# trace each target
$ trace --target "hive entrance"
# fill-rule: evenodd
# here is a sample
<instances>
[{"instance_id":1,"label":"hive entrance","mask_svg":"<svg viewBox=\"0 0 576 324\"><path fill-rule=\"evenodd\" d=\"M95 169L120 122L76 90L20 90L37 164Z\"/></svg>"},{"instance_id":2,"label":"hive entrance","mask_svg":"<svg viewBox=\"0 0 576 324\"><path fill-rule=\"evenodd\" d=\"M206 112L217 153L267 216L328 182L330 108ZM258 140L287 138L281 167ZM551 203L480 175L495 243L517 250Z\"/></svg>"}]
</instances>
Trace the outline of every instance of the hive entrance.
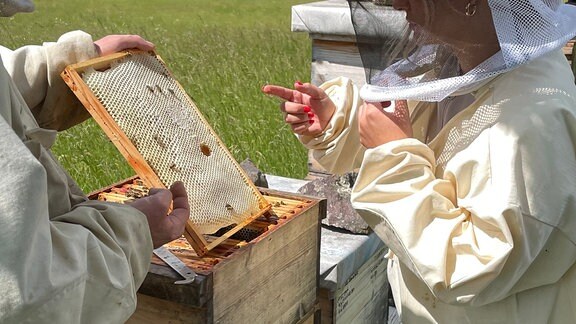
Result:
<instances>
[{"instance_id":1,"label":"hive entrance","mask_svg":"<svg viewBox=\"0 0 576 324\"><path fill-rule=\"evenodd\" d=\"M70 66L63 73L63 78L144 182L153 187L169 187L174 181L182 181L187 189L191 211L186 228L186 238L199 255L203 254L243 228L252 221L270 209L270 205L248 178L180 85L174 78L161 59L153 53L143 52L124 52ZM203 235L222 231L223 227L227 228L219 239L208 244Z\"/></svg>"}]
</instances>

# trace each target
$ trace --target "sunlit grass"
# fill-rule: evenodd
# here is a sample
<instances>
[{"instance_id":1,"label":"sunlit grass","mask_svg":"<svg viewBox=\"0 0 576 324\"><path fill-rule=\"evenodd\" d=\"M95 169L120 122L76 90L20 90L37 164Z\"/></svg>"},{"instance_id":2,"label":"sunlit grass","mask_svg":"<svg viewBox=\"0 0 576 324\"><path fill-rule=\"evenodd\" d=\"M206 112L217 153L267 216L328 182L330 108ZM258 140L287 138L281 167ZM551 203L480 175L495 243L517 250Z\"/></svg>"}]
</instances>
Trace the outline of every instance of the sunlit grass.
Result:
<instances>
[{"instance_id":1,"label":"sunlit grass","mask_svg":"<svg viewBox=\"0 0 576 324\"><path fill-rule=\"evenodd\" d=\"M0 19L0 40L3 45L13 47L56 40L62 33L72 30L82 29L98 38L108 34L127 33L140 34L156 44L158 52L238 161L250 157L260 169L267 173L300 178L306 174L306 152L282 121L277 102L261 94L260 89L266 82L290 86L296 80L308 80L310 73L310 47L307 35L290 33L290 6L307 1L258 1L254 0L192 1L79 1L62 0L58 1L37 1L37 11L33 14L20 15L9 19ZM59 160L85 191L91 191L130 176L133 172L96 124L91 120L60 134L53 151Z\"/></svg>"}]
</instances>

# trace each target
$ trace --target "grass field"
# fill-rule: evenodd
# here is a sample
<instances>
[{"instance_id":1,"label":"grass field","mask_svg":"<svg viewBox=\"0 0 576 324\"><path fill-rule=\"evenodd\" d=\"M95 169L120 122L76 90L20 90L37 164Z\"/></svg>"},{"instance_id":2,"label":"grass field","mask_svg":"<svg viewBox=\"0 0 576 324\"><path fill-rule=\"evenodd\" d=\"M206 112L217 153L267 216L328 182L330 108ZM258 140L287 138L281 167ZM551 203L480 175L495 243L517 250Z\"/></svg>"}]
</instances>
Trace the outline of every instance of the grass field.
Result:
<instances>
[{"instance_id":1,"label":"grass field","mask_svg":"<svg viewBox=\"0 0 576 324\"><path fill-rule=\"evenodd\" d=\"M128 33L139 34L156 44L158 53L162 56L183 86L238 161L250 157L259 168L267 173L300 178L306 174L306 152L284 124L276 101L260 93L261 86L268 83L290 86L296 80L309 80L310 46L307 35L290 33L290 9L292 5L310 1L262 0L169 0L161 1L139 0L123 0L45 1L37 0L37 12L0 20L0 44L13 48L29 44L40 44L44 41L54 41L64 32L80 29L92 34L95 39L109 34ZM61 134L53 152L85 191L91 191L132 175L131 169L94 122L90 120Z\"/></svg>"}]
</instances>

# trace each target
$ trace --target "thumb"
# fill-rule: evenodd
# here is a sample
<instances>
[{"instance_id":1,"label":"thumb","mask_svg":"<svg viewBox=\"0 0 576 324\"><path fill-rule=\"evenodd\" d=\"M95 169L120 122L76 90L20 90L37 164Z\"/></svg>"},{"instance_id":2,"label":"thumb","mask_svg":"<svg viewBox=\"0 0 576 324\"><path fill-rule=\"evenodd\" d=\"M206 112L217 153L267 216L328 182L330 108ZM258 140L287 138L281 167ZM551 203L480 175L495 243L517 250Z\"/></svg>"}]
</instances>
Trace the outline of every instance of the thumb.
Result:
<instances>
[{"instance_id":1,"label":"thumb","mask_svg":"<svg viewBox=\"0 0 576 324\"><path fill-rule=\"evenodd\" d=\"M173 210L171 215L177 218L182 224L186 222L190 215L190 208L187 193L185 187L183 183L177 180L170 188L172 194L173 200Z\"/></svg>"},{"instance_id":2,"label":"thumb","mask_svg":"<svg viewBox=\"0 0 576 324\"><path fill-rule=\"evenodd\" d=\"M172 193L170 190L166 189L154 188L150 188L148 198L155 199L163 208L164 206L167 210L170 205L172 201Z\"/></svg>"}]
</instances>

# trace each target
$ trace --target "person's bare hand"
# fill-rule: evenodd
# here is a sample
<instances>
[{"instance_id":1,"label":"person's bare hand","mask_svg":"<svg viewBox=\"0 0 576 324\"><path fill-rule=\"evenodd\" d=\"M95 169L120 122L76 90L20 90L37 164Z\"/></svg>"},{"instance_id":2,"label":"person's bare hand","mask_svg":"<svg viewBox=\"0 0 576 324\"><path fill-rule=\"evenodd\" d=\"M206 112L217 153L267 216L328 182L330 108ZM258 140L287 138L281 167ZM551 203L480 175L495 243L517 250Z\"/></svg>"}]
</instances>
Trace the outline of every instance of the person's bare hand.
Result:
<instances>
[{"instance_id":1,"label":"person's bare hand","mask_svg":"<svg viewBox=\"0 0 576 324\"><path fill-rule=\"evenodd\" d=\"M284 115L285 122L291 126L293 132L300 135L315 136L320 135L324 130L328 124L336 108L334 104L324 91L318 87L308 83L303 84L297 81L294 86L295 89L290 89L274 85L266 85L261 89L265 93L277 97L285 101L280 104L280 108Z\"/></svg>"},{"instance_id":2,"label":"person's bare hand","mask_svg":"<svg viewBox=\"0 0 576 324\"><path fill-rule=\"evenodd\" d=\"M150 189L148 196L136 200L129 205L143 212L147 217L154 248L159 247L166 243L178 238L183 234L186 222L188 220L190 211L186 190L182 182L175 182L170 189L160 189L154 188ZM171 203L173 208L168 215Z\"/></svg>"},{"instance_id":3,"label":"person's bare hand","mask_svg":"<svg viewBox=\"0 0 576 324\"><path fill-rule=\"evenodd\" d=\"M97 51L100 56L103 56L121 51L127 49L138 49L147 51L154 49L154 44L148 41L137 35L108 35L94 42Z\"/></svg>"},{"instance_id":4,"label":"person's bare hand","mask_svg":"<svg viewBox=\"0 0 576 324\"><path fill-rule=\"evenodd\" d=\"M405 138L412 137L412 128L410 120L407 102L404 100L395 101L395 108L392 110L387 109L391 102L377 103L371 103L367 102L359 109L358 124L361 144L367 148L373 148L391 141Z\"/></svg>"}]
</instances>

